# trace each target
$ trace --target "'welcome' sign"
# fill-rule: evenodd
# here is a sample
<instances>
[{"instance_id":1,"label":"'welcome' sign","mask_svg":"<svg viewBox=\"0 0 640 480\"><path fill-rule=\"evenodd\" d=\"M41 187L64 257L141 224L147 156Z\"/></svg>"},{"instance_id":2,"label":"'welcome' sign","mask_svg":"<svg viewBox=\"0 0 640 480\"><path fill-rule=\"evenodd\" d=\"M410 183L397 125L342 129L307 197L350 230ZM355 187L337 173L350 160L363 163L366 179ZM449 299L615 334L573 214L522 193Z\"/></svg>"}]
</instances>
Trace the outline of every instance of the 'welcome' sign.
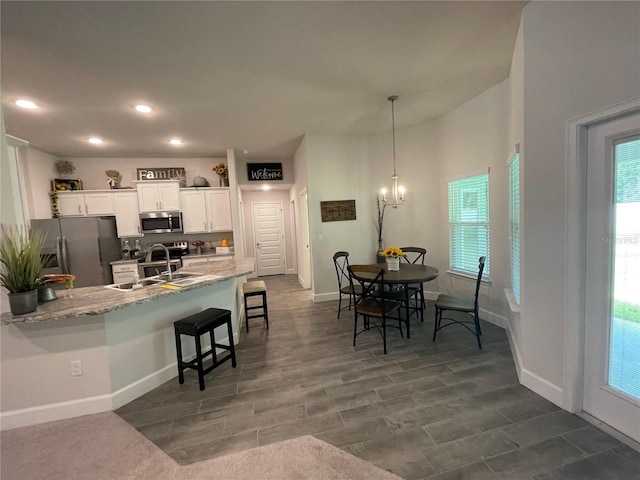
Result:
<instances>
[{"instance_id":1,"label":"'welcome' sign","mask_svg":"<svg viewBox=\"0 0 640 480\"><path fill-rule=\"evenodd\" d=\"M248 175L248 181L266 181L283 180L283 176L282 163L247 163Z\"/></svg>"}]
</instances>

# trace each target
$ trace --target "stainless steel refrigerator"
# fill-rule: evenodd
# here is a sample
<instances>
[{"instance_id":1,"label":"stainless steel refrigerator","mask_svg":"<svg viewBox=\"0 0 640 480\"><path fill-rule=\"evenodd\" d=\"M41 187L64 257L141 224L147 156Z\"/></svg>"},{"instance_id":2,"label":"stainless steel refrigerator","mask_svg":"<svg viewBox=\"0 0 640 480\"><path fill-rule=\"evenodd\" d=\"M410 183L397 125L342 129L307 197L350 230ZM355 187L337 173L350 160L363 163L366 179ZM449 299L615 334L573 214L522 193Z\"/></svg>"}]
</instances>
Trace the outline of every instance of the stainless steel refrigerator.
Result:
<instances>
[{"instance_id":1,"label":"stainless steel refrigerator","mask_svg":"<svg viewBox=\"0 0 640 480\"><path fill-rule=\"evenodd\" d=\"M69 217L53 219L31 220L31 227L43 229L47 232L45 247L43 253L49 260L43 273L69 273L75 275L74 287L79 287L103 285L113 283L113 279L110 262L121 258L121 246L116 230L115 217Z\"/></svg>"}]
</instances>

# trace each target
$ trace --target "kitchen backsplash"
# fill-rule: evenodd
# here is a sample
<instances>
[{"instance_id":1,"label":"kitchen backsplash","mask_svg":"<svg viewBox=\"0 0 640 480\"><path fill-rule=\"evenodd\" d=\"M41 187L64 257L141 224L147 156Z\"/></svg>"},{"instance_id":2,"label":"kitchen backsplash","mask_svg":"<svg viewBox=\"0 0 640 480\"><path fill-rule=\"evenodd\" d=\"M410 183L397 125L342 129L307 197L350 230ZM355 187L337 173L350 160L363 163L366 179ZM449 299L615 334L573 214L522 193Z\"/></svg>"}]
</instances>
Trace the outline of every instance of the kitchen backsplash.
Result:
<instances>
[{"instance_id":1,"label":"kitchen backsplash","mask_svg":"<svg viewBox=\"0 0 640 480\"><path fill-rule=\"evenodd\" d=\"M191 234L165 233L167 234L148 234L142 237L135 237L123 238L120 240L129 240L132 246L137 238L141 239L144 251L149 246L156 243L175 242L188 242L190 253L195 253L196 247L191 243L198 240L206 242L202 249L202 253L206 253L211 246L222 246L222 243L225 238L230 246L234 245L232 232L217 232L215 233Z\"/></svg>"}]
</instances>

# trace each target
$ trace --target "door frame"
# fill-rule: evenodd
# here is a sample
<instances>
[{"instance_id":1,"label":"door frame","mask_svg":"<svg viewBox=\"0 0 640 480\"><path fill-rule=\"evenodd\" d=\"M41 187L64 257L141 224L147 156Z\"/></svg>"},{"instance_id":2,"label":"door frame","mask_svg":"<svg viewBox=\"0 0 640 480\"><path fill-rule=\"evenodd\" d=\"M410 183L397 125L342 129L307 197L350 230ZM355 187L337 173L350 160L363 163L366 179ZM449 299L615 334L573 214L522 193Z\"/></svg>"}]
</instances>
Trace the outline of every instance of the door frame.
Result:
<instances>
[{"instance_id":1,"label":"door frame","mask_svg":"<svg viewBox=\"0 0 640 480\"><path fill-rule=\"evenodd\" d=\"M565 170L566 197L565 212L566 217L565 240L566 259L565 264L565 326L564 330L565 342L563 396L563 407L573 413L582 411L583 402L585 338L586 267L584 259L586 258L586 222L588 127L595 123L613 120L624 115L640 112L640 96L621 103L569 120L566 127L567 151Z\"/></svg>"}]
</instances>

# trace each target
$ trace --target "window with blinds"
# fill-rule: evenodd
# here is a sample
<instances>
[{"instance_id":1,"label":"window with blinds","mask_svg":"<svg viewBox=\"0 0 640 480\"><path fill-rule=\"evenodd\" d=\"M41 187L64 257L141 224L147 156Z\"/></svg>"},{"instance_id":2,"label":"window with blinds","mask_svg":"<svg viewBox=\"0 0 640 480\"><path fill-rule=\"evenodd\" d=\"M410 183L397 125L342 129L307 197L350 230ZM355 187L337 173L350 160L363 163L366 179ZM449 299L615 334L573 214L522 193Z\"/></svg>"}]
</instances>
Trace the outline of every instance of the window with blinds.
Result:
<instances>
[{"instance_id":1,"label":"window with blinds","mask_svg":"<svg viewBox=\"0 0 640 480\"><path fill-rule=\"evenodd\" d=\"M489 238L489 174L484 174L450 181L448 185L449 227L449 242L450 270L477 276L479 257L486 256L485 266L483 276L489 277L490 273Z\"/></svg>"},{"instance_id":2,"label":"window with blinds","mask_svg":"<svg viewBox=\"0 0 640 480\"><path fill-rule=\"evenodd\" d=\"M512 158L509 164L509 224L510 246L511 272L511 286L514 297L517 303L520 304L520 179L519 175L520 159L517 152Z\"/></svg>"},{"instance_id":3,"label":"window with blinds","mask_svg":"<svg viewBox=\"0 0 640 480\"><path fill-rule=\"evenodd\" d=\"M638 296L640 281L640 200L640 137L622 139L615 144L615 194L614 198L615 212L615 221L614 225L615 241L613 252L613 275L611 315L609 373L609 385L640 400L640 359L638 353L640 349L640 303Z\"/></svg>"}]
</instances>

